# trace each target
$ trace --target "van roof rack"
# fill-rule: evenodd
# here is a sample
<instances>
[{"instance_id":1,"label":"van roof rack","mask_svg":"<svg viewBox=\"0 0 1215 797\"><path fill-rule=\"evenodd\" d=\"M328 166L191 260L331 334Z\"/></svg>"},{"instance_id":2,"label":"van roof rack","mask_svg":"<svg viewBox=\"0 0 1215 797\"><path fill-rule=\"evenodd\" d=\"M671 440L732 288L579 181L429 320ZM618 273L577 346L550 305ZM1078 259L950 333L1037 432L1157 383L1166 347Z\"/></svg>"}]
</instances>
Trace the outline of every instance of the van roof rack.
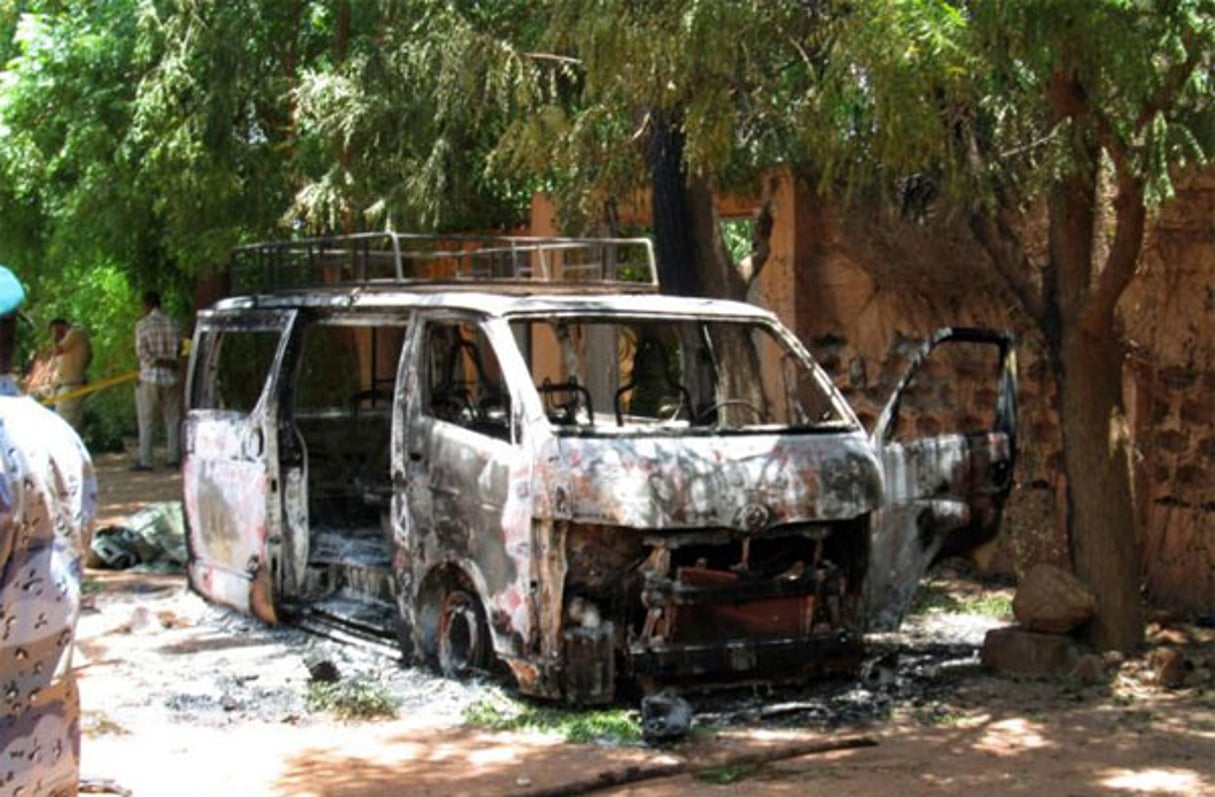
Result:
<instances>
[{"instance_id":1,"label":"van roof rack","mask_svg":"<svg viewBox=\"0 0 1215 797\"><path fill-rule=\"evenodd\" d=\"M455 234L413 234L386 232L310 238L248 245L234 249L229 269L229 289L234 293L350 286L471 285L488 283L529 288L541 284L565 287L583 286L620 291L656 291L658 282L652 243L647 238L585 238L494 236Z\"/></svg>"}]
</instances>

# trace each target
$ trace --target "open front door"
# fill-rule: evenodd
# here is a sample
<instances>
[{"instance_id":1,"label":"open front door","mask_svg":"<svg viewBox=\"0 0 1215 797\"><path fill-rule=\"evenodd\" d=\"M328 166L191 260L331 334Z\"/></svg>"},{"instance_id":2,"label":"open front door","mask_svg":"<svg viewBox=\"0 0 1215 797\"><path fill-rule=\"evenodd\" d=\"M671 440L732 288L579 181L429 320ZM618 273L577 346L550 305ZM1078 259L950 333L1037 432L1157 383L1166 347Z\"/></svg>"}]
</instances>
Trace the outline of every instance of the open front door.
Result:
<instances>
[{"instance_id":1,"label":"open front door","mask_svg":"<svg viewBox=\"0 0 1215 797\"><path fill-rule=\"evenodd\" d=\"M189 577L192 587L204 596L270 622L276 621L274 587L282 542L281 488L277 431L279 408L277 387L288 334L295 317L295 312L238 310L226 313L200 312L194 339L187 392L188 408L185 420L183 481L186 517L188 522Z\"/></svg>"},{"instance_id":2,"label":"open front door","mask_svg":"<svg viewBox=\"0 0 1215 797\"><path fill-rule=\"evenodd\" d=\"M969 552L994 538L999 530L1003 505L1012 485L1016 448L1016 365L1013 339L1007 332L964 328L944 328L932 334L915 357L877 423L872 439L884 467L885 499L881 509L873 514L865 594L869 630L894 630L899 626L928 567L940 558Z\"/></svg>"}]
</instances>

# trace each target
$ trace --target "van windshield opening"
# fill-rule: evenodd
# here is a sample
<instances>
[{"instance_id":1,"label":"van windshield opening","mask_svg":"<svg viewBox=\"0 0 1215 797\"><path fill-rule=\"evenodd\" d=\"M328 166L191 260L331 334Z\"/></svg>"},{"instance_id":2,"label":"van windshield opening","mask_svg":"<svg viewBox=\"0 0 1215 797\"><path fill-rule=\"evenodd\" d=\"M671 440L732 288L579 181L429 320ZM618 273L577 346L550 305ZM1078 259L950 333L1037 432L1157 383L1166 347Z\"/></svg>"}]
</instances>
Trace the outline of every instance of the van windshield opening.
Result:
<instances>
[{"instance_id":1,"label":"van windshield opening","mask_svg":"<svg viewBox=\"0 0 1215 797\"><path fill-rule=\"evenodd\" d=\"M548 318L518 318L510 322L550 421L560 429L599 432L619 430L769 430L775 427L840 428L849 424L834 401L828 378L793 350L768 326L760 323L728 320L640 318Z\"/></svg>"}]
</instances>

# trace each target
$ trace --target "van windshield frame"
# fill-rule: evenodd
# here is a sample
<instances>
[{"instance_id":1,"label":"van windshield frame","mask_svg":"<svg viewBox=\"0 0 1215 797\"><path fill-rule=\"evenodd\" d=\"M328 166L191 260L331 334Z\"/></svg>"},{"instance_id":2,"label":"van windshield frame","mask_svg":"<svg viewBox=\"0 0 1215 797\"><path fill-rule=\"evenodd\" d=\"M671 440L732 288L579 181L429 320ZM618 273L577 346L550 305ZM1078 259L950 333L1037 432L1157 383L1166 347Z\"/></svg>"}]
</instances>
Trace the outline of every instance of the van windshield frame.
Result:
<instances>
[{"instance_id":1,"label":"van windshield frame","mask_svg":"<svg viewBox=\"0 0 1215 797\"><path fill-rule=\"evenodd\" d=\"M695 435L728 433L835 432L860 428L858 422L826 374L782 329L764 319L616 314L572 317L564 316L512 315L508 322L547 417L557 434L592 435Z\"/></svg>"}]
</instances>

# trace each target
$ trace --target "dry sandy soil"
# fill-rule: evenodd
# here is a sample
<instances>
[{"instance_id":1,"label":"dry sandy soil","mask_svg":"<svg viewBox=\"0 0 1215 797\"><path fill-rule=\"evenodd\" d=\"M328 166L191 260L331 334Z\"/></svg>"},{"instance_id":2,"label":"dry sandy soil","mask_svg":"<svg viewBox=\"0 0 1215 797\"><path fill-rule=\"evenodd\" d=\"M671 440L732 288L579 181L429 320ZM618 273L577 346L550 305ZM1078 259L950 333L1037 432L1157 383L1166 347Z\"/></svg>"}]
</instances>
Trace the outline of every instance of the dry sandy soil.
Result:
<instances>
[{"instance_id":1,"label":"dry sandy soil","mask_svg":"<svg viewBox=\"0 0 1215 797\"><path fill-rule=\"evenodd\" d=\"M78 634L83 720L82 775L89 781L106 781L140 797L237 795L531 795L588 792L571 786L666 764L700 771L595 791L615 795L717 795L742 791L763 795L964 795L985 794L1080 795L1215 795L1215 641L1212 630L1178 623L1152 626L1153 645L1142 656L1110 664L1108 676L1092 686L1065 680L1020 680L984 673L973 655L991 618L961 615L925 615L897 643L902 649L899 666L865 682L825 685L795 693L764 690L723 698L691 697L698 712L691 740L662 750L638 745L572 744L542 732L494 732L463 724L467 707L501 694L492 684L447 682L365 649L345 647L295 629L271 628L208 605L187 590L180 575L90 571ZM377 682L400 703L396 719L345 722L305 705L310 662L330 661L344 677ZM103 523L116 523L146 502L175 499L180 482L170 473L127 474L122 458L99 459ZM1193 669L1184 688L1168 690L1155 682L1152 649L1177 647ZM875 746L786 757L758 766L740 765L737 757L859 737L876 742ZM950 582L958 593L979 589L973 583Z\"/></svg>"}]
</instances>

